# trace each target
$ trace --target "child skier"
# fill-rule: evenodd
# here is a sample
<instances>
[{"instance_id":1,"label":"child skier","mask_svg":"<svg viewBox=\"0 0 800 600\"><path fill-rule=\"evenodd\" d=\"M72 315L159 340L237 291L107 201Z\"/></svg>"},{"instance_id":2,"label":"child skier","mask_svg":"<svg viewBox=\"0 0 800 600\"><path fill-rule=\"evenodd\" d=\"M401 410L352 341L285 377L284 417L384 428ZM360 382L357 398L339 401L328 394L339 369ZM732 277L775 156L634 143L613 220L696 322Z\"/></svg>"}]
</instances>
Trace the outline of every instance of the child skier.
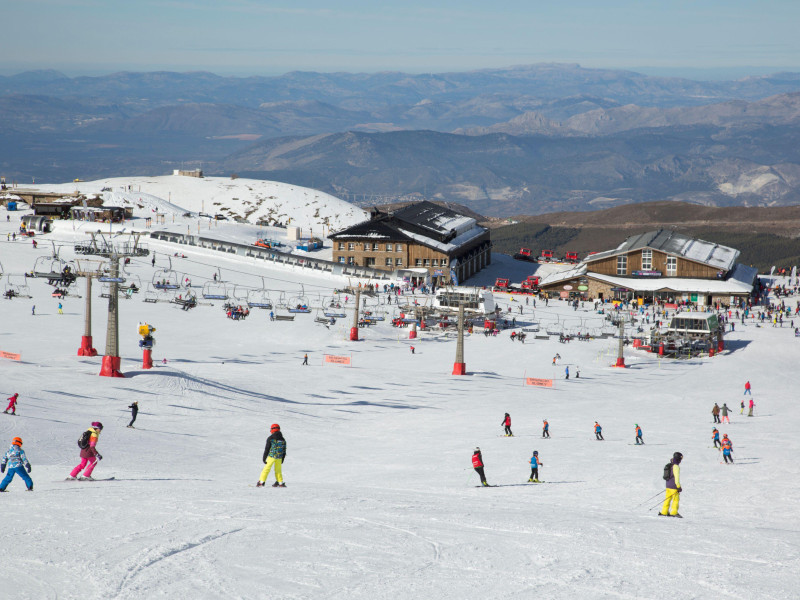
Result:
<instances>
[{"instance_id":1,"label":"child skier","mask_svg":"<svg viewBox=\"0 0 800 600\"><path fill-rule=\"evenodd\" d=\"M509 413L505 413L504 419L501 424L505 429L505 436L508 437L513 436L513 434L510 427L511 423L510 417Z\"/></svg>"},{"instance_id":2,"label":"child skier","mask_svg":"<svg viewBox=\"0 0 800 600\"><path fill-rule=\"evenodd\" d=\"M275 467L275 476L276 480L272 487L286 487L282 475L282 465L285 460L287 445L278 424L272 424L270 430L271 435L267 439L265 448L262 459L265 464L256 487L264 487L267 478L273 466Z\"/></svg>"},{"instance_id":3,"label":"child skier","mask_svg":"<svg viewBox=\"0 0 800 600\"><path fill-rule=\"evenodd\" d=\"M635 424L636 435L636 439L635 441L636 445L643 444L644 444L643 439L643 435L642 428L637 424Z\"/></svg>"},{"instance_id":4,"label":"child skier","mask_svg":"<svg viewBox=\"0 0 800 600\"><path fill-rule=\"evenodd\" d=\"M138 401L135 401L127 407L131 409L131 414L132 418L127 428L133 428L133 425L137 417L139 408L138 407Z\"/></svg>"},{"instance_id":5,"label":"child skier","mask_svg":"<svg viewBox=\"0 0 800 600\"><path fill-rule=\"evenodd\" d=\"M11 410L11 414L15 416L15 407L18 400L19 393L15 393L7 399L9 403L4 413L8 413L9 410Z\"/></svg>"},{"instance_id":6,"label":"child skier","mask_svg":"<svg viewBox=\"0 0 800 600\"><path fill-rule=\"evenodd\" d=\"M472 456L472 462L474 470L478 473L480 478L482 486L488 487L489 485L485 477L484 468L484 464L482 460L482 456L480 448L476 447L474 452Z\"/></svg>"},{"instance_id":7,"label":"child skier","mask_svg":"<svg viewBox=\"0 0 800 600\"><path fill-rule=\"evenodd\" d=\"M549 424L547 420L545 420L547 419L543 420L543 430L542 437L545 438L550 438L549 429Z\"/></svg>"},{"instance_id":8,"label":"child skier","mask_svg":"<svg viewBox=\"0 0 800 600\"><path fill-rule=\"evenodd\" d=\"M596 420L595 422L594 427L596 438L596 440L600 440L600 441L604 440L602 433L602 428Z\"/></svg>"},{"instance_id":9,"label":"child skier","mask_svg":"<svg viewBox=\"0 0 800 600\"><path fill-rule=\"evenodd\" d=\"M528 482L539 483L538 474L538 468L544 464L539 461L538 451L534 451L530 461L531 469L531 474Z\"/></svg>"},{"instance_id":10,"label":"child skier","mask_svg":"<svg viewBox=\"0 0 800 600\"><path fill-rule=\"evenodd\" d=\"M724 461L727 465L729 461L733 465L732 448L732 443L729 438L727 434L724 434L723 437L721 449L723 455Z\"/></svg>"},{"instance_id":11,"label":"child skier","mask_svg":"<svg viewBox=\"0 0 800 600\"><path fill-rule=\"evenodd\" d=\"M102 460L102 455L97 451L96 447L98 439L103 427L102 422L92 422L91 426L85 432L86 436L82 435L78 445L85 437L89 437L85 447L81 447L80 457L81 461L71 472L67 480L75 480L80 472L85 468L84 475L79 479L83 480L94 481L91 475L96 465L98 460Z\"/></svg>"},{"instance_id":12,"label":"child skier","mask_svg":"<svg viewBox=\"0 0 800 600\"><path fill-rule=\"evenodd\" d=\"M3 457L2 463L0 463L0 472L4 472L8 463L10 469L0 484L0 492L5 492L7 487L12 480L15 474L19 475L25 483L28 491L33 491L33 482L28 474L32 468L22 448L23 442L20 437L15 437L10 448Z\"/></svg>"},{"instance_id":13,"label":"child skier","mask_svg":"<svg viewBox=\"0 0 800 600\"><path fill-rule=\"evenodd\" d=\"M741 402L741 405L740 414L743 415L745 406L745 403L743 399Z\"/></svg>"},{"instance_id":14,"label":"child skier","mask_svg":"<svg viewBox=\"0 0 800 600\"><path fill-rule=\"evenodd\" d=\"M717 449L721 448L720 441L720 435L718 429L715 427L712 431L712 436L714 447L719 448Z\"/></svg>"}]
</instances>

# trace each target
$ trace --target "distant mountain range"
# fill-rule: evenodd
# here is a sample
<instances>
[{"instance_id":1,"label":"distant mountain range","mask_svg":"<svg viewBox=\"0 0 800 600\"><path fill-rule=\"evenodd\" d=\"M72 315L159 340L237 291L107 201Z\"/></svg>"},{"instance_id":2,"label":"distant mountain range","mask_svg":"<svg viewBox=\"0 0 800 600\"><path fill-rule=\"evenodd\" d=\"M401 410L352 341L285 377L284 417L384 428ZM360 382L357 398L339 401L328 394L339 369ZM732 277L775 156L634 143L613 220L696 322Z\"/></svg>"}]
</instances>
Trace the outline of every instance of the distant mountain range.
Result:
<instances>
[{"instance_id":1,"label":"distant mountain range","mask_svg":"<svg viewBox=\"0 0 800 600\"><path fill-rule=\"evenodd\" d=\"M38 71L0 78L0 175L22 182L165 173L176 167L201 167L214 174L236 173L310 186L367 204L420 197L460 202L489 215L588 209L646 200L675 199L713 205L781 205L799 202L800 168L797 139L800 126L800 73L785 73L725 82L652 77L628 71L585 69L576 65L544 64L512 68L423 75L396 73L357 74L296 72L277 77L223 77L209 73L120 73L98 77L67 77L55 71Z\"/></svg>"}]
</instances>

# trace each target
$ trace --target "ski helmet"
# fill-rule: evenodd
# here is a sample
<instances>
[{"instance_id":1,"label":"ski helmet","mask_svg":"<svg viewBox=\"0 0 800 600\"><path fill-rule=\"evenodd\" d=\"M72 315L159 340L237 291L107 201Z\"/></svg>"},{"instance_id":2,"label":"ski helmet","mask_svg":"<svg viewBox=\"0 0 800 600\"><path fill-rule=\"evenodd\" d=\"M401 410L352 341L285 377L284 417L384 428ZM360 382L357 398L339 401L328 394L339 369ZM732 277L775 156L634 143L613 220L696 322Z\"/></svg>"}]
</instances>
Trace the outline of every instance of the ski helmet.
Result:
<instances>
[{"instance_id":1,"label":"ski helmet","mask_svg":"<svg viewBox=\"0 0 800 600\"><path fill-rule=\"evenodd\" d=\"M12 445L22 446L23 444L23 442L21 438L19 437L14 437L12 441Z\"/></svg>"},{"instance_id":2,"label":"ski helmet","mask_svg":"<svg viewBox=\"0 0 800 600\"><path fill-rule=\"evenodd\" d=\"M635 427L637 428L640 426L637 424L635 424Z\"/></svg>"},{"instance_id":3,"label":"ski helmet","mask_svg":"<svg viewBox=\"0 0 800 600\"><path fill-rule=\"evenodd\" d=\"M675 452L673 455L673 462L678 463L680 463L683 457L682 453L678 452Z\"/></svg>"},{"instance_id":4,"label":"ski helmet","mask_svg":"<svg viewBox=\"0 0 800 600\"><path fill-rule=\"evenodd\" d=\"M270 428L270 432L272 433L281 431L280 430L280 426L277 424L272 424Z\"/></svg>"},{"instance_id":5,"label":"ski helmet","mask_svg":"<svg viewBox=\"0 0 800 600\"><path fill-rule=\"evenodd\" d=\"M103 424L100 422L92 422L91 426L94 428L96 428L102 430L103 428Z\"/></svg>"},{"instance_id":6,"label":"ski helmet","mask_svg":"<svg viewBox=\"0 0 800 600\"><path fill-rule=\"evenodd\" d=\"M534 450L536 451L533 451L534 456L535 455L538 455L538 451Z\"/></svg>"},{"instance_id":7,"label":"ski helmet","mask_svg":"<svg viewBox=\"0 0 800 600\"><path fill-rule=\"evenodd\" d=\"M475 450L475 452L480 452L480 448L478 447L476 447Z\"/></svg>"}]
</instances>

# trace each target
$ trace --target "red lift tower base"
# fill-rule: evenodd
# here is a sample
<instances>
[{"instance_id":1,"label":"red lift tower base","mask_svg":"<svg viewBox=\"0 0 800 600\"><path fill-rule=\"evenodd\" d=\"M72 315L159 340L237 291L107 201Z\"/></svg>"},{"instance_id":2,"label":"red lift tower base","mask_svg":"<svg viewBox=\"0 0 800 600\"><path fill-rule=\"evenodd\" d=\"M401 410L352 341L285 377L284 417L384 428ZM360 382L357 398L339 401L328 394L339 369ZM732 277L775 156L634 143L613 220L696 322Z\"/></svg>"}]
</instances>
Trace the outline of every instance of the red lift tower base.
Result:
<instances>
[{"instance_id":1,"label":"red lift tower base","mask_svg":"<svg viewBox=\"0 0 800 600\"><path fill-rule=\"evenodd\" d=\"M93 347L92 336L82 336L81 345L78 351L77 356L97 356L97 350Z\"/></svg>"},{"instance_id":2,"label":"red lift tower base","mask_svg":"<svg viewBox=\"0 0 800 600\"><path fill-rule=\"evenodd\" d=\"M455 362L452 374L455 375L466 375L466 365L467 364L463 363Z\"/></svg>"},{"instance_id":3,"label":"red lift tower base","mask_svg":"<svg viewBox=\"0 0 800 600\"><path fill-rule=\"evenodd\" d=\"M143 349L143 362L142 369L150 369L153 367L152 356L152 350L148 349Z\"/></svg>"},{"instance_id":4,"label":"red lift tower base","mask_svg":"<svg viewBox=\"0 0 800 600\"><path fill-rule=\"evenodd\" d=\"M351 327L350 332L350 338L349 336L350 341L357 341L359 340L358 331L358 327Z\"/></svg>"},{"instance_id":5,"label":"red lift tower base","mask_svg":"<svg viewBox=\"0 0 800 600\"><path fill-rule=\"evenodd\" d=\"M121 360L120 357L110 356L104 356L102 360L102 364L100 376L125 378L125 377L120 370L120 364Z\"/></svg>"},{"instance_id":6,"label":"red lift tower base","mask_svg":"<svg viewBox=\"0 0 800 600\"><path fill-rule=\"evenodd\" d=\"M619 357L617 360L615 365L612 365L615 367L624 368L626 367L625 362L623 357Z\"/></svg>"}]
</instances>

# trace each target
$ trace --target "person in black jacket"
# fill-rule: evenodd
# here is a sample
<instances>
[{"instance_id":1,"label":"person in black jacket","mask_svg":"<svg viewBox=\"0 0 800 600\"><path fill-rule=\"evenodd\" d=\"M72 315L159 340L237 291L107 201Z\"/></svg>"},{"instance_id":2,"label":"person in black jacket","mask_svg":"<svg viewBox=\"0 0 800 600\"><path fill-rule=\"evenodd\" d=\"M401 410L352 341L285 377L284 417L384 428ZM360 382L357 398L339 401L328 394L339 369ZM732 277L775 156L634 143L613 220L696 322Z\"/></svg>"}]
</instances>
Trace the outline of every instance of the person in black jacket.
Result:
<instances>
[{"instance_id":1,"label":"person in black jacket","mask_svg":"<svg viewBox=\"0 0 800 600\"><path fill-rule=\"evenodd\" d=\"M276 480L272 487L286 487L282 475L282 465L285 460L286 454L286 442L281 432L279 424L273 424L270 429L271 434L267 439L264 453L262 459L265 464L259 479L257 483L257 487L264 487L267 478L273 466L275 467L275 476Z\"/></svg>"},{"instance_id":2,"label":"person in black jacket","mask_svg":"<svg viewBox=\"0 0 800 600\"><path fill-rule=\"evenodd\" d=\"M133 428L133 424L135 421L137 417L138 413L138 401L136 401L127 407L131 409L132 418L128 426L126 427L130 428Z\"/></svg>"}]
</instances>

